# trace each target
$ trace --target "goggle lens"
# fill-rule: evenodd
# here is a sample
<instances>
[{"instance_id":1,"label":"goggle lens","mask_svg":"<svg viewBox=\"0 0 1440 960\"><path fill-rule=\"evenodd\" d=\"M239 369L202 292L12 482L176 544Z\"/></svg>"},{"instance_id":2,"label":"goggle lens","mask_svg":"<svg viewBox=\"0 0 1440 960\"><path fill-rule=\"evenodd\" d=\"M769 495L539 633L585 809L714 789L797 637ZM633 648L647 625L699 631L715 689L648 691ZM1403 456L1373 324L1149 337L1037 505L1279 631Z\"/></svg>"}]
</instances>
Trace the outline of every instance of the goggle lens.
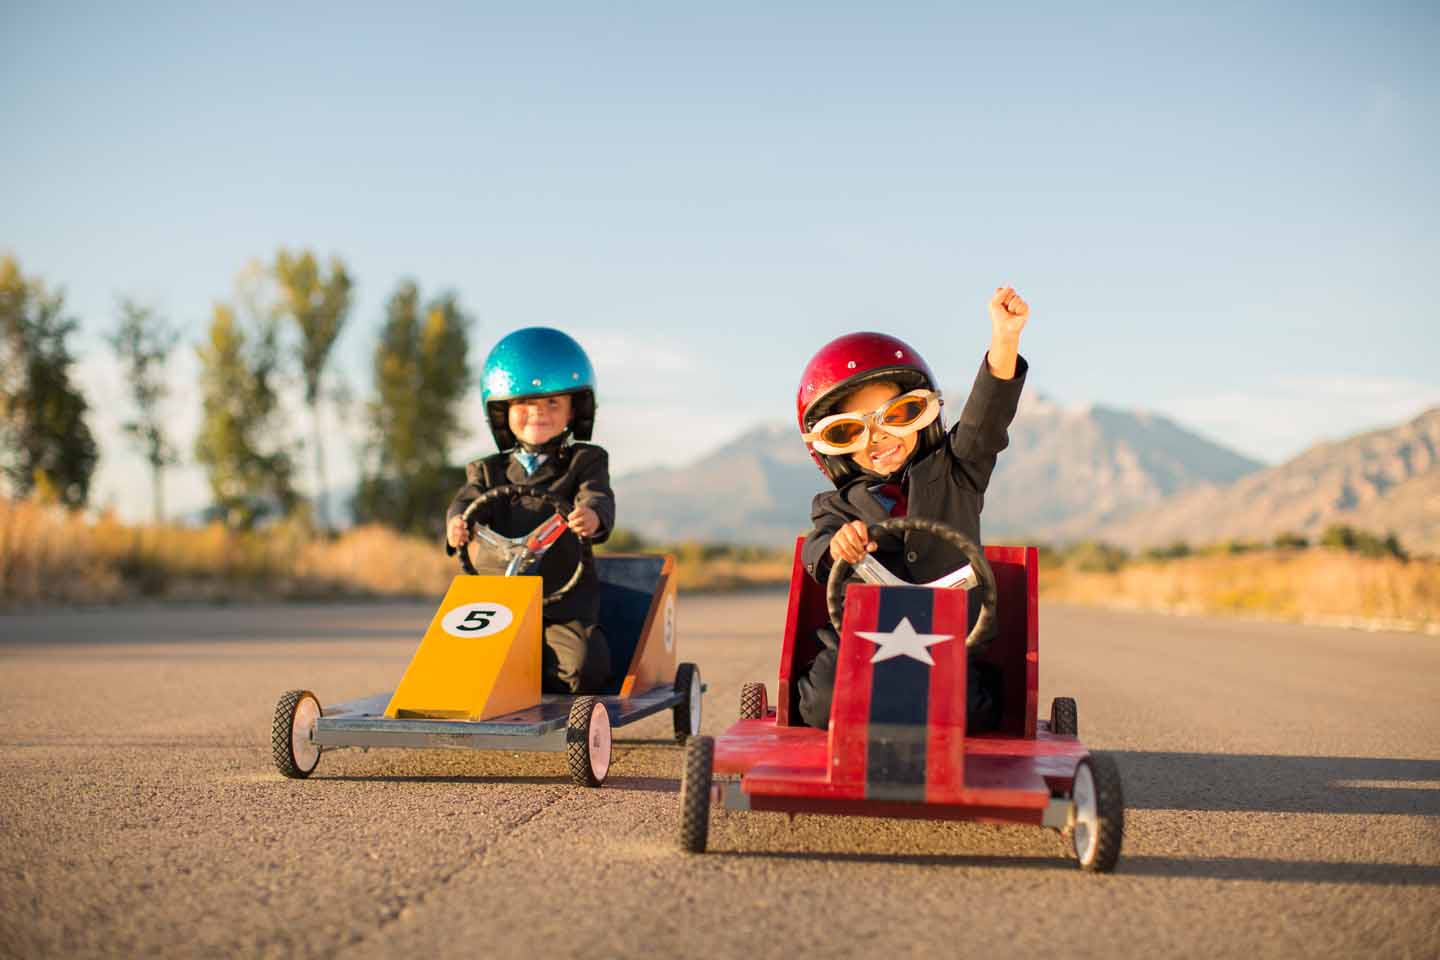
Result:
<instances>
[{"instance_id":1,"label":"goggle lens","mask_svg":"<svg viewBox=\"0 0 1440 960\"><path fill-rule=\"evenodd\" d=\"M857 417L852 419L842 419L827 425L821 433L820 439L831 446L839 448L846 447L862 441L867 432L866 423L861 419Z\"/></svg>"},{"instance_id":2,"label":"goggle lens","mask_svg":"<svg viewBox=\"0 0 1440 960\"><path fill-rule=\"evenodd\" d=\"M913 424L926 412L928 405L927 399L919 396L904 396L885 410L881 420L882 425L889 427L904 427Z\"/></svg>"}]
</instances>

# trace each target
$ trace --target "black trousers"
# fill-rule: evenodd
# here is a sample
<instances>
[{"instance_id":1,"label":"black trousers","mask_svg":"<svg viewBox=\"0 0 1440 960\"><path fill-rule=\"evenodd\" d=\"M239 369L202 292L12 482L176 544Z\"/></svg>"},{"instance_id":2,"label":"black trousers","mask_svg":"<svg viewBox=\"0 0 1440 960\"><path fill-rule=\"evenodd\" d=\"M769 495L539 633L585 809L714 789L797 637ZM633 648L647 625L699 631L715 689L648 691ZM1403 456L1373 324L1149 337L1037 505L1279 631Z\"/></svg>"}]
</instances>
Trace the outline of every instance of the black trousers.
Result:
<instances>
[{"instance_id":1,"label":"black trousers","mask_svg":"<svg viewBox=\"0 0 1440 960\"><path fill-rule=\"evenodd\" d=\"M822 650L801 674L797 682L800 715L806 724L819 729L828 729L835 682L838 647L833 645L833 631L823 644ZM1002 715L1001 692L1002 688L1000 671L992 665L971 657L967 664L966 733L982 733L998 728Z\"/></svg>"},{"instance_id":2,"label":"black trousers","mask_svg":"<svg viewBox=\"0 0 1440 960\"><path fill-rule=\"evenodd\" d=\"M596 625L589 625L577 620L545 623L542 650L542 691L549 693L603 693L611 678L610 652L603 630Z\"/></svg>"}]
</instances>

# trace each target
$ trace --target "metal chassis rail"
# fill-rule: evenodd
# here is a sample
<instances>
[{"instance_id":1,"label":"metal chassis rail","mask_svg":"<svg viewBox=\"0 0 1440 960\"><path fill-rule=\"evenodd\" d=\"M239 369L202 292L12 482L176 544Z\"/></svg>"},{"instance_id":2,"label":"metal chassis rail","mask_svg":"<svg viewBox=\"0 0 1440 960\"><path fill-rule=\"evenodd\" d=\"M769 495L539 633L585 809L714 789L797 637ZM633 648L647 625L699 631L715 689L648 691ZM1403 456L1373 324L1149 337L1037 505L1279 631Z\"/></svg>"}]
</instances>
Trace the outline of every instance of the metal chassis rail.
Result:
<instances>
[{"instance_id":1,"label":"metal chassis rail","mask_svg":"<svg viewBox=\"0 0 1440 960\"><path fill-rule=\"evenodd\" d=\"M391 695L382 694L329 707L316 722L311 741L324 748L358 747L443 748L529 752L563 752L567 749L566 730L570 705L576 697L568 695L545 695L536 706L491 720L479 721L425 718L389 718L383 714ZM684 702L684 694L663 685L630 697L602 696L613 729L624 726Z\"/></svg>"}]
</instances>

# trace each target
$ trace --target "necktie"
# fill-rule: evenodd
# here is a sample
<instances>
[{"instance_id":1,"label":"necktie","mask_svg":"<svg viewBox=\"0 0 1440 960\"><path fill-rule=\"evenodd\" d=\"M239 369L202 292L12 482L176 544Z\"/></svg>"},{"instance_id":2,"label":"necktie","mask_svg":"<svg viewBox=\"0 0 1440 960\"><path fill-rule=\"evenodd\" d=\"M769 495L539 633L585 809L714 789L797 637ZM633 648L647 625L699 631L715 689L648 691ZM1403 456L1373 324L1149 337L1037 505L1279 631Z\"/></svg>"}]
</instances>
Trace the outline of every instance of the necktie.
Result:
<instances>
[{"instance_id":1,"label":"necktie","mask_svg":"<svg viewBox=\"0 0 1440 960\"><path fill-rule=\"evenodd\" d=\"M521 466L525 469L527 476L533 474L545 457L543 454L529 452L522 450L517 450L514 455Z\"/></svg>"},{"instance_id":2,"label":"necktie","mask_svg":"<svg viewBox=\"0 0 1440 960\"><path fill-rule=\"evenodd\" d=\"M894 501L889 513L890 517L903 517L907 515L908 505L908 496L903 486L897 483L886 483L881 485L878 492L883 496Z\"/></svg>"}]
</instances>

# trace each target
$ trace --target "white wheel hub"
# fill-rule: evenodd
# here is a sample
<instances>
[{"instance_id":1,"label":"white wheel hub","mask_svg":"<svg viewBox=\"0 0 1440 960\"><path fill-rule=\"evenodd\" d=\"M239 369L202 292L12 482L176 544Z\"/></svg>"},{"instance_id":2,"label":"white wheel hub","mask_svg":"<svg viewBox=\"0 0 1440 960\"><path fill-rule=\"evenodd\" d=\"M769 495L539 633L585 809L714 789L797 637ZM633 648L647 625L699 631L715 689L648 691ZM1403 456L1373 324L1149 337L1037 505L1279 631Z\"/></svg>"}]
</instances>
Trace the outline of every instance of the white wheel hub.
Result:
<instances>
[{"instance_id":1,"label":"white wheel hub","mask_svg":"<svg viewBox=\"0 0 1440 960\"><path fill-rule=\"evenodd\" d=\"M689 735L699 735L702 717L703 684L698 669L692 671L690 687L688 694L689 706Z\"/></svg>"},{"instance_id":2,"label":"white wheel hub","mask_svg":"<svg viewBox=\"0 0 1440 960\"><path fill-rule=\"evenodd\" d=\"M612 742L612 733L608 713L603 703L596 702L591 711L589 724L588 743L588 753L591 772L597 782L604 782L611 764Z\"/></svg>"},{"instance_id":3,"label":"white wheel hub","mask_svg":"<svg viewBox=\"0 0 1440 960\"><path fill-rule=\"evenodd\" d=\"M1099 826L1098 805L1093 777L1089 762L1081 762L1078 766L1074 778L1072 792L1073 807L1072 818L1072 840L1077 858L1082 865L1089 865L1094 859L1099 841Z\"/></svg>"},{"instance_id":4,"label":"white wheel hub","mask_svg":"<svg viewBox=\"0 0 1440 960\"><path fill-rule=\"evenodd\" d=\"M291 751L297 768L305 773L311 773L318 763L321 748L313 742L313 734L316 723L321 714L320 706L317 700L310 696L305 696L298 701L292 714L291 735Z\"/></svg>"}]
</instances>

